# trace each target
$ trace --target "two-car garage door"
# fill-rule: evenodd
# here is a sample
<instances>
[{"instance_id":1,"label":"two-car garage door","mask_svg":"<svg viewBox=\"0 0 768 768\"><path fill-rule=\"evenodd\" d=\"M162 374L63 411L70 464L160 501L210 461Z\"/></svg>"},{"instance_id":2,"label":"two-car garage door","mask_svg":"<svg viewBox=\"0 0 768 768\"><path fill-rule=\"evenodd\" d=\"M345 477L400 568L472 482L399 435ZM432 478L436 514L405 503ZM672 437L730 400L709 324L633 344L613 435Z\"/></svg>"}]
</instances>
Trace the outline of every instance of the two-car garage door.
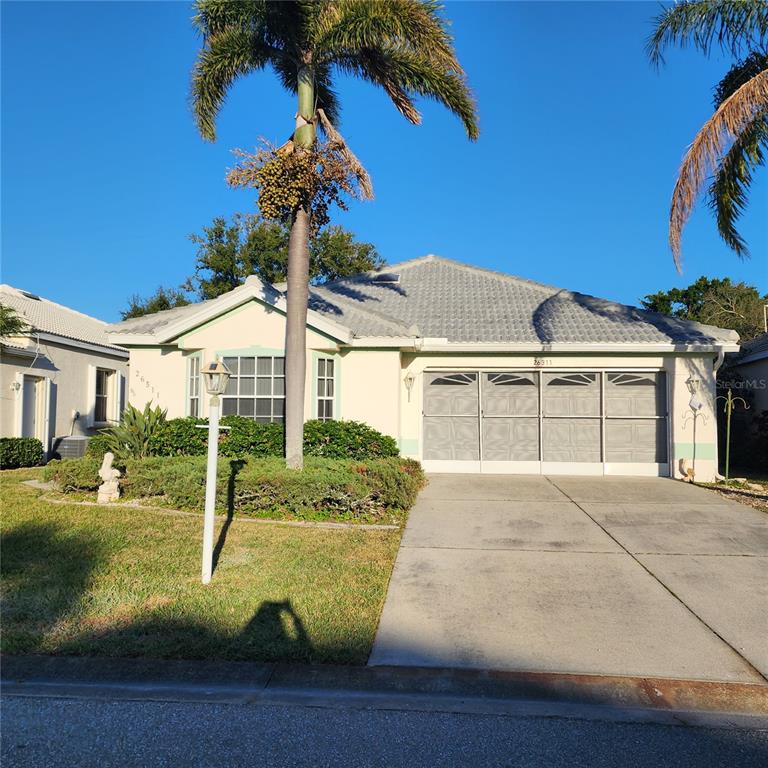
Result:
<instances>
[{"instance_id":1,"label":"two-car garage door","mask_svg":"<svg viewBox=\"0 0 768 768\"><path fill-rule=\"evenodd\" d=\"M555 473L668 474L667 447L666 379L661 371L497 371L426 372L424 381L423 426L425 468L432 471L534 472Z\"/></svg>"}]
</instances>

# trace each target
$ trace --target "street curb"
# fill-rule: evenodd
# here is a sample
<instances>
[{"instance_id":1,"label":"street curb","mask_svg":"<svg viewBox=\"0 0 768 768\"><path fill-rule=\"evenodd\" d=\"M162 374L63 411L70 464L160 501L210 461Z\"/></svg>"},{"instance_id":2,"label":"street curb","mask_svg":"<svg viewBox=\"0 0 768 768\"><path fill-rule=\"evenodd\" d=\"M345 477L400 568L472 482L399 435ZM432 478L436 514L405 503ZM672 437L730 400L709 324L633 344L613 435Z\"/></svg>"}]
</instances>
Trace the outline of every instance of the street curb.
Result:
<instances>
[{"instance_id":1,"label":"street curb","mask_svg":"<svg viewBox=\"0 0 768 768\"><path fill-rule=\"evenodd\" d=\"M3 656L1 671L2 694L13 696L124 700L293 705L341 708L434 711L499 715L544 716L718 727L768 728L768 684L589 675L395 667L359 667L266 664L247 662L125 659L30 656Z\"/></svg>"}]
</instances>

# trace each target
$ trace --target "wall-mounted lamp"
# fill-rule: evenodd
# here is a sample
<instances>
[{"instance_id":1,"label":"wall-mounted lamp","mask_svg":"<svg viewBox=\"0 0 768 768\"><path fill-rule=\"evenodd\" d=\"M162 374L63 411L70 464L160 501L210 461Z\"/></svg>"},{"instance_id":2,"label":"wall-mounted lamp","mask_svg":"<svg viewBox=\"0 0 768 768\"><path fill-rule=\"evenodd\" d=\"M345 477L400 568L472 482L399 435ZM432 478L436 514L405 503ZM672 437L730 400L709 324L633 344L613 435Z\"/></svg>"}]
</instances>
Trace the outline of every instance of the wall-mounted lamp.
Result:
<instances>
[{"instance_id":1,"label":"wall-mounted lamp","mask_svg":"<svg viewBox=\"0 0 768 768\"><path fill-rule=\"evenodd\" d=\"M408 393L408 400L410 403L411 392L415 382L415 376L413 372L409 371L404 378L404 384Z\"/></svg>"},{"instance_id":2,"label":"wall-mounted lamp","mask_svg":"<svg viewBox=\"0 0 768 768\"><path fill-rule=\"evenodd\" d=\"M697 394L700 388L701 383L700 379L691 374L685 382L689 392L693 395Z\"/></svg>"}]
</instances>

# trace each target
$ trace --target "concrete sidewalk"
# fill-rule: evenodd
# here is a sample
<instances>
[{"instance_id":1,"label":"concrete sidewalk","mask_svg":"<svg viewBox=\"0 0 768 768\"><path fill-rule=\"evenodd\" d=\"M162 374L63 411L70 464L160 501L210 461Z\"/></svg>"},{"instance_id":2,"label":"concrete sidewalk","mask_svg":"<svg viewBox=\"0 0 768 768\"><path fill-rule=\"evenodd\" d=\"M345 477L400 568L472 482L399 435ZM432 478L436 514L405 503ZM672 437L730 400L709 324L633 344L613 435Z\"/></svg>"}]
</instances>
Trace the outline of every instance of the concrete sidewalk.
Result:
<instances>
[{"instance_id":1,"label":"concrete sidewalk","mask_svg":"<svg viewBox=\"0 0 768 768\"><path fill-rule=\"evenodd\" d=\"M661 478L434 475L412 510L392 577L370 664L455 667L561 673L677 678L765 683L768 661L768 517L757 510L725 500L707 490Z\"/></svg>"}]
</instances>

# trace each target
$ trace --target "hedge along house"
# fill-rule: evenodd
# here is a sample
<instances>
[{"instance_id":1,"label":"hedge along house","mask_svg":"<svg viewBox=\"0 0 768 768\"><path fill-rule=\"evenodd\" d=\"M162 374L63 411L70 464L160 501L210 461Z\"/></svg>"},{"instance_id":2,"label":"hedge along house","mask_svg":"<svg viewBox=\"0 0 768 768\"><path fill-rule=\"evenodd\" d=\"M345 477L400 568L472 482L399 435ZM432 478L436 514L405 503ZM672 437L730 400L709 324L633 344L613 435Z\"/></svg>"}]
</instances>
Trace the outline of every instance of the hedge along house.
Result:
<instances>
[{"instance_id":1,"label":"hedge along house","mask_svg":"<svg viewBox=\"0 0 768 768\"><path fill-rule=\"evenodd\" d=\"M2 339L0 346L0 430L2 437L33 437L41 440L46 457L81 455L85 451L86 438L101 429L119 421L124 406L128 351L107 341L106 323L26 291L7 285L0 285L0 303L12 309L28 323L29 329L22 334Z\"/></svg>"},{"instance_id":2,"label":"hedge along house","mask_svg":"<svg viewBox=\"0 0 768 768\"><path fill-rule=\"evenodd\" d=\"M306 418L361 420L396 438L404 454L421 460L428 471L455 472L680 475L681 462L695 463L697 479L712 479L716 471L716 426L713 409L714 372L724 353L739 349L735 332L667 317L430 255L311 289L307 336ZM131 349L130 400L138 405L150 400L168 409L169 416L205 415L207 407L199 375L201 364L218 356L234 372L222 404L224 414L238 414L264 421L281 421L284 413L283 359L285 294L251 276L245 284L216 299L120 323L109 328L111 341ZM688 405L697 386L698 413Z\"/></svg>"}]
</instances>

